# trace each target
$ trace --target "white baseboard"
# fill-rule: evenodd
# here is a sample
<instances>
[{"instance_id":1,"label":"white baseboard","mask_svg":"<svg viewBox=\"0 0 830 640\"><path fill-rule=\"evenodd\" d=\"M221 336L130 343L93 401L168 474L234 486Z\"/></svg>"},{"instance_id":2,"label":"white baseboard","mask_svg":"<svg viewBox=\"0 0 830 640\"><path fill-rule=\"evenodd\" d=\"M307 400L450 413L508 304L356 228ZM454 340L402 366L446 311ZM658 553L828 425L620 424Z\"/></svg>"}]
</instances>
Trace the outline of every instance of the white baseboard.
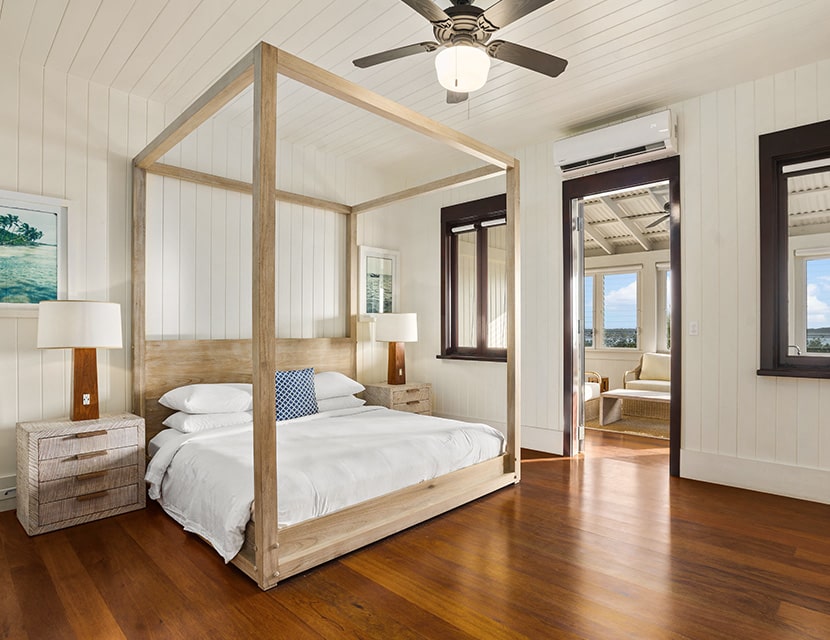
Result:
<instances>
[{"instance_id":1,"label":"white baseboard","mask_svg":"<svg viewBox=\"0 0 830 640\"><path fill-rule=\"evenodd\" d=\"M557 455L562 455L563 449L563 432L559 430L545 429L526 425L522 426L521 441L521 446L525 448Z\"/></svg>"},{"instance_id":2,"label":"white baseboard","mask_svg":"<svg viewBox=\"0 0 830 640\"><path fill-rule=\"evenodd\" d=\"M8 475L6 476L0 476L0 512L5 511L14 510L16 507L16 496L7 497L4 495L7 490L16 487L16 475Z\"/></svg>"},{"instance_id":3,"label":"white baseboard","mask_svg":"<svg viewBox=\"0 0 830 640\"><path fill-rule=\"evenodd\" d=\"M681 450L680 473L681 477L817 502L830 504L830 470L799 467L778 463L745 459L687 450Z\"/></svg>"}]
</instances>

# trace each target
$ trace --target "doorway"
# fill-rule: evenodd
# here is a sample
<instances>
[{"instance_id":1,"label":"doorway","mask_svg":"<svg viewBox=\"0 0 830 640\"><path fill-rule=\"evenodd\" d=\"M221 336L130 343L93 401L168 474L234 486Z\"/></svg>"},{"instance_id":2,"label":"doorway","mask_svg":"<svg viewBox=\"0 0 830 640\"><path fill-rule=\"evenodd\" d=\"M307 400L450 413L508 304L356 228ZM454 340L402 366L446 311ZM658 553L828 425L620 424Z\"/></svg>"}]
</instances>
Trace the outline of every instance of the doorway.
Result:
<instances>
[{"instance_id":1,"label":"doorway","mask_svg":"<svg viewBox=\"0 0 830 640\"><path fill-rule=\"evenodd\" d=\"M584 243L585 199L590 196L603 198L613 207L612 195L637 187L641 189L667 182L665 187L669 259L668 268L671 272L670 310L668 332L671 341L666 350L670 355L670 400L669 423L670 474L679 477L681 377L681 293L679 156L563 181L563 213L564 351L564 434L563 451L566 456L580 453L584 436L583 406L581 402L585 372L585 324L582 320L584 305ZM642 233L643 221L634 225L624 212L618 212L618 218L641 236L639 241L644 244L651 241ZM596 243L609 253L616 249L601 239ZM627 339L623 334L614 338ZM591 338L596 328L591 326Z\"/></svg>"}]
</instances>

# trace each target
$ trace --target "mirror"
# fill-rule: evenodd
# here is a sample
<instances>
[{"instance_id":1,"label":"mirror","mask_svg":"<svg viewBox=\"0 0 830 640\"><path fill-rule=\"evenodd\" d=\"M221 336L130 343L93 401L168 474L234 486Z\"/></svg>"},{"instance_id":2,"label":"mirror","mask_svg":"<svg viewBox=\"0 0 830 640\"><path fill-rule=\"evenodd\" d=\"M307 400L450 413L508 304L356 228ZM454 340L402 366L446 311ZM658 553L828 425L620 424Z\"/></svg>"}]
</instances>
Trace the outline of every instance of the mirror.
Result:
<instances>
[{"instance_id":1,"label":"mirror","mask_svg":"<svg viewBox=\"0 0 830 640\"><path fill-rule=\"evenodd\" d=\"M830 120L765 135L759 137L760 186L761 288L761 375L808 377L830 377Z\"/></svg>"}]
</instances>

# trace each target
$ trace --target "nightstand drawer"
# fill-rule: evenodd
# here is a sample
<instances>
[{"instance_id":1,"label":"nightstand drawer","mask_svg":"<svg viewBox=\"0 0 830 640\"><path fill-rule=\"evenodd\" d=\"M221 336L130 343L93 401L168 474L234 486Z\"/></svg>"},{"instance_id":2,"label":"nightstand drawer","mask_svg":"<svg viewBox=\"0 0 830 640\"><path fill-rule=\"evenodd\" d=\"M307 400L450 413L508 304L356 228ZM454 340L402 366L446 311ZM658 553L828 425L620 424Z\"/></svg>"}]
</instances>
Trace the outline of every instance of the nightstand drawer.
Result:
<instances>
[{"instance_id":1,"label":"nightstand drawer","mask_svg":"<svg viewBox=\"0 0 830 640\"><path fill-rule=\"evenodd\" d=\"M80 432L74 434L40 438L38 445L38 456L40 460L71 456L76 454L138 445L138 430L134 427L122 428Z\"/></svg>"},{"instance_id":2,"label":"nightstand drawer","mask_svg":"<svg viewBox=\"0 0 830 640\"><path fill-rule=\"evenodd\" d=\"M391 393L391 400L392 408L399 409L397 405L409 403L416 401L430 401L430 386L419 386L406 389L398 390L393 390Z\"/></svg>"},{"instance_id":3,"label":"nightstand drawer","mask_svg":"<svg viewBox=\"0 0 830 640\"><path fill-rule=\"evenodd\" d=\"M41 483L39 498L41 504L115 488L135 483L138 476L138 469L135 465L111 469L105 469L63 478L56 480Z\"/></svg>"},{"instance_id":4,"label":"nightstand drawer","mask_svg":"<svg viewBox=\"0 0 830 640\"><path fill-rule=\"evenodd\" d=\"M39 522L41 526L92 514L132 504L138 503L137 486L134 484L117 488L83 495L40 505L40 515Z\"/></svg>"},{"instance_id":5,"label":"nightstand drawer","mask_svg":"<svg viewBox=\"0 0 830 640\"><path fill-rule=\"evenodd\" d=\"M405 402L394 403L391 408L395 410L416 413L427 413L431 411L431 403L429 399L416 400L418 399Z\"/></svg>"},{"instance_id":6,"label":"nightstand drawer","mask_svg":"<svg viewBox=\"0 0 830 640\"><path fill-rule=\"evenodd\" d=\"M134 446L107 450L107 449L77 453L69 457L48 459L40 463L39 470L39 481L43 482L109 469L138 464L139 448Z\"/></svg>"}]
</instances>

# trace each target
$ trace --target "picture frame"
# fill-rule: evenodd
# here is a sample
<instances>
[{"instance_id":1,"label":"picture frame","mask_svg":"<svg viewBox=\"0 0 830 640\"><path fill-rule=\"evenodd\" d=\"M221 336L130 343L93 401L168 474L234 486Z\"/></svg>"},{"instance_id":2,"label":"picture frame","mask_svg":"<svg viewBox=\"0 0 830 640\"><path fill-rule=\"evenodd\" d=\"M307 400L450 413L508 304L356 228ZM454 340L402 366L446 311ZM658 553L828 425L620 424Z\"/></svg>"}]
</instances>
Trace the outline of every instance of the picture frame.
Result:
<instances>
[{"instance_id":1,"label":"picture frame","mask_svg":"<svg viewBox=\"0 0 830 640\"><path fill-rule=\"evenodd\" d=\"M37 317L38 302L44 300L65 299L67 290L67 222L70 204L68 200L30 194L0 190L0 317Z\"/></svg>"},{"instance_id":2,"label":"picture frame","mask_svg":"<svg viewBox=\"0 0 830 640\"><path fill-rule=\"evenodd\" d=\"M359 314L364 315L372 315L380 313L393 313L399 310L399 252L391 250L361 245L359 249L359 299L360 305Z\"/></svg>"}]
</instances>

